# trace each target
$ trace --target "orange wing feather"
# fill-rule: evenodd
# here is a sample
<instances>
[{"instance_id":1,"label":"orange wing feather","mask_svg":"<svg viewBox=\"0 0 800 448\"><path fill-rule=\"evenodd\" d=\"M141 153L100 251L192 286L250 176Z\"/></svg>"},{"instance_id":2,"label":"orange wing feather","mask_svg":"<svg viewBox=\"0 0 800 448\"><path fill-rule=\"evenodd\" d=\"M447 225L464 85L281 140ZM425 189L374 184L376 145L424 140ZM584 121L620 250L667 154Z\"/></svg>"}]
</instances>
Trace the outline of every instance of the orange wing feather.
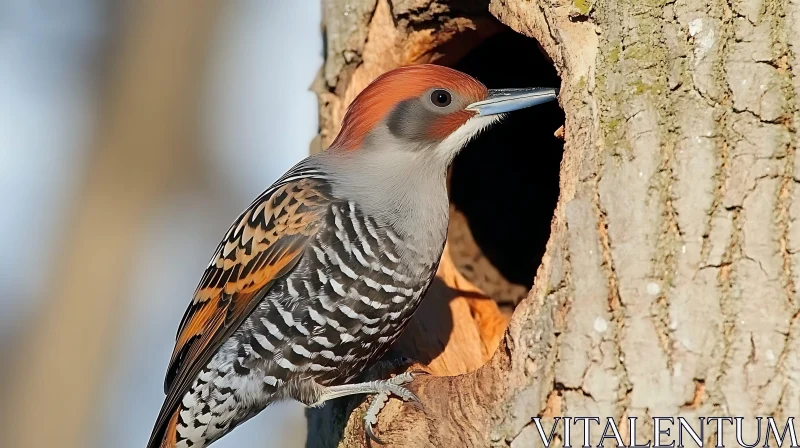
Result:
<instances>
[{"instance_id":1,"label":"orange wing feather","mask_svg":"<svg viewBox=\"0 0 800 448\"><path fill-rule=\"evenodd\" d=\"M189 388L201 369L207 364L221 344L229 337L256 306L275 280L290 270L299 260L309 238L315 234L330 200L327 186L322 182L309 177L271 188L249 206L233 224L220 244L205 272L179 327L164 386L167 396L163 405L148 446L162 446L162 440L168 440L177 422L177 405Z\"/></svg>"}]
</instances>

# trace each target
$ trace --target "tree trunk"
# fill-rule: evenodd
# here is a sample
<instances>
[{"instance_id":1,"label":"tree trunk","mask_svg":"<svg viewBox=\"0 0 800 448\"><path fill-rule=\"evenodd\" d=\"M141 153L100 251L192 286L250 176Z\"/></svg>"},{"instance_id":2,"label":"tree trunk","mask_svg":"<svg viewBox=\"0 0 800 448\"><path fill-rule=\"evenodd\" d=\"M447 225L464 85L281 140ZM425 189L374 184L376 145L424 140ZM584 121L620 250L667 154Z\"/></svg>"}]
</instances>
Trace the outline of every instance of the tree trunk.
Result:
<instances>
[{"instance_id":1,"label":"tree trunk","mask_svg":"<svg viewBox=\"0 0 800 448\"><path fill-rule=\"evenodd\" d=\"M531 291L515 308L507 328L501 311L445 254L437 284L428 295L397 349L429 363L434 375L417 380L412 387L425 405L424 412L392 399L381 414L376 431L390 446L429 447L540 446L539 434L531 418L541 416L547 432L555 416L613 417L620 425L623 440L628 441L628 417L640 417L636 438L642 443L652 438L651 417L742 416L746 441L755 438L755 416L786 417L800 413L800 361L798 340L800 251L800 198L795 198L796 128L800 114L796 99L800 91L800 0L671 1L667 0L503 0L465 2L441 0L325 0L327 51L325 66L316 85L321 101L321 142L330 142L347 103L375 76L398 65L421 62L454 63L485 38L506 26L539 42L562 78L560 104L566 115L558 201L551 221L550 236ZM366 447L361 419L368 400L354 397L309 412L309 447ZM449 335L431 340L430 333L444 319L453 323ZM572 445L583 442L582 424L572 427ZM603 426L592 433L592 445L598 444ZM705 431L706 443L714 443L715 432ZM532 134L526 137L533 147L539 136Z\"/></svg>"}]
</instances>

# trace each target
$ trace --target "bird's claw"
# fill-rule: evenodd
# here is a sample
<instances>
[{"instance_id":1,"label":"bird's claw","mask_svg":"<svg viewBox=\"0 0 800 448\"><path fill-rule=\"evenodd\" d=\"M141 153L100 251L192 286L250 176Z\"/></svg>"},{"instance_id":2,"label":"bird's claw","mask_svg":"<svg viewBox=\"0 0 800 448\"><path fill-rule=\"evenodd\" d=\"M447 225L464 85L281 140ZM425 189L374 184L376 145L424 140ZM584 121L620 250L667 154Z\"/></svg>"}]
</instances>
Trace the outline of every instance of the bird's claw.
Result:
<instances>
[{"instance_id":1,"label":"bird's claw","mask_svg":"<svg viewBox=\"0 0 800 448\"><path fill-rule=\"evenodd\" d=\"M376 435L374 434L372 425L366 424L365 425L365 431L368 438L370 440L380 445L385 445L385 442Z\"/></svg>"},{"instance_id":2,"label":"bird's claw","mask_svg":"<svg viewBox=\"0 0 800 448\"><path fill-rule=\"evenodd\" d=\"M409 402L416 410L424 410L424 406L418 396L403 386L410 383L417 377L421 375L426 375L429 373L422 371L409 371L398 375L384 382L385 390L375 394L372 402L368 408L364 420L365 431L369 440L371 440L381 445L385 444L382 440L375 435L373 426L377 424L378 419L378 415L385 406L388 401L390 393L400 398L405 402Z\"/></svg>"},{"instance_id":3,"label":"bird's claw","mask_svg":"<svg viewBox=\"0 0 800 448\"><path fill-rule=\"evenodd\" d=\"M389 399L389 395L385 392L381 392L373 396L373 400L368 409L364 418L365 431L368 439L382 445L386 444L380 438L375 435L373 428L373 426L377 424L377 417L379 413L383 408Z\"/></svg>"},{"instance_id":4,"label":"bird's claw","mask_svg":"<svg viewBox=\"0 0 800 448\"><path fill-rule=\"evenodd\" d=\"M393 390L394 388L390 389L393 393L405 401L410 403L418 410L424 410L424 406L418 396L403 386L410 383L419 376L428 375L428 373L420 370L406 372L397 375L388 381L396 387L397 391Z\"/></svg>"}]
</instances>

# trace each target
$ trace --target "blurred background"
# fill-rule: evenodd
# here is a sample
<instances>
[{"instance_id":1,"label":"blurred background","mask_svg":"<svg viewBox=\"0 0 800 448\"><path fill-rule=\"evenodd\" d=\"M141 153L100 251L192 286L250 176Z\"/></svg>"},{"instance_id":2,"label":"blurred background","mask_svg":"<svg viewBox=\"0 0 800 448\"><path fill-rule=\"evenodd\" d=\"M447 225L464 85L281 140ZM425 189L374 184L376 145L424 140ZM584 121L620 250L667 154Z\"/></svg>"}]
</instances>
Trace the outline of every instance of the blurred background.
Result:
<instances>
[{"instance_id":1,"label":"blurred background","mask_svg":"<svg viewBox=\"0 0 800 448\"><path fill-rule=\"evenodd\" d=\"M0 447L144 447L163 398L162 384L177 326L214 248L234 218L252 199L307 152L317 129L317 102L309 87L322 61L319 0L144 0L0 0L0 294ZM214 447L300 447L305 441L305 422L299 404L273 406L220 441Z\"/></svg>"}]
</instances>

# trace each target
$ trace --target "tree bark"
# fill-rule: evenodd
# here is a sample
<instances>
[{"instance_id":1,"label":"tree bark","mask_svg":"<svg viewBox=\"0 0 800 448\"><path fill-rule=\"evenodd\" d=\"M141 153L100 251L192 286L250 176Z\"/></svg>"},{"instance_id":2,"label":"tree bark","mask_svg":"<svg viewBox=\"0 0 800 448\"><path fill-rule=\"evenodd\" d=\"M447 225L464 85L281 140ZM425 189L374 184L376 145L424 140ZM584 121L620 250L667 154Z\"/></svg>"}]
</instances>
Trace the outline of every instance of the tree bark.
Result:
<instances>
[{"instance_id":1,"label":"tree bark","mask_svg":"<svg viewBox=\"0 0 800 448\"><path fill-rule=\"evenodd\" d=\"M330 0L325 2L328 55L316 87L321 99L321 142L330 142L345 107L357 92L379 73L402 64L424 62L450 63L498 28L496 20L538 41L562 76L560 103L566 114L559 200L552 221L551 236L531 292L518 304L508 325L483 325L502 316L496 309L475 313L469 306L494 303L459 292L448 298L448 291L475 290L449 261L442 264L438 284L426 298L398 349L431 364L434 375L417 380L412 387L425 405L424 412L392 399L381 414L376 432L391 446L428 447L540 446L541 442L531 417L541 416L547 429L555 416L613 417L621 425L622 439L628 441L627 417L641 417L637 437L641 443L652 437L651 416L743 416L745 434L755 437L755 416L786 417L800 413L800 361L798 339L800 254L800 199L796 194L798 95L800 91L800 1L796 0L644 0L494 0L489 3L436 0ZM366 447L361 419L368 400L354 397L309 412L309 447ZM429 344L426 322L442 322L443 316L452 324L451 334L440 337L433 358L420 357L415 342ZM583 442L582 424L572 427L572 445ZM706 443L714 443L715 432L707 430ZM603 427L591 434L595 446ZM462 363L449 362L451 353Z\"/></svg>"}]
</instances>

